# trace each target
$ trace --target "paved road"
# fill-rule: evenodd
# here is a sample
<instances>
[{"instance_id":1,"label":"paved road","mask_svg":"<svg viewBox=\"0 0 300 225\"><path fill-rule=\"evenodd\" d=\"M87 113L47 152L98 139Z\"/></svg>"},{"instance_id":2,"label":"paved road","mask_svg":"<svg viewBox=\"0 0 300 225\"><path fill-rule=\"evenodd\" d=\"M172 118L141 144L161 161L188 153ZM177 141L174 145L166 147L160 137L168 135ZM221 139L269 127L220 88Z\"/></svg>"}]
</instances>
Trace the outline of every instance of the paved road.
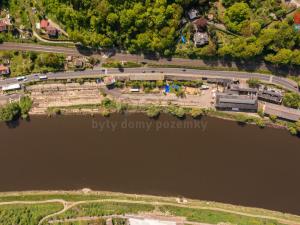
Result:
<instances>
[{"instance_id":1,"label":"paved road","mask_svg":"<svg viewBox=\"0 0 300 225\"><path fill-rule=\"evenodd\" d=\"M205 77L220 77L236 79L244 79L257 78L265 82L268 82L282 86L287 89L293 91L299 91L295 82L285 78L256 73L237 72L227 71L222 71L200 70L192 69L170 68L127 68L122 70L116 69L107 69L107 70L99 68L94 70L76 71L51 73L47 73L48 79L71 79L89 77L95 77L104 76L105 74L112 75L118 75L139 74L147 76L147 74L152 73L176 75L194 76ZM21 84L25 82L19 82L14 78L10 78L8 79L0 80L0 86L4 86L10 84L19 83ZM39 80L39 74L35 75L28 75L26 82L35 81Z\"/></svg>"}]
</instances>

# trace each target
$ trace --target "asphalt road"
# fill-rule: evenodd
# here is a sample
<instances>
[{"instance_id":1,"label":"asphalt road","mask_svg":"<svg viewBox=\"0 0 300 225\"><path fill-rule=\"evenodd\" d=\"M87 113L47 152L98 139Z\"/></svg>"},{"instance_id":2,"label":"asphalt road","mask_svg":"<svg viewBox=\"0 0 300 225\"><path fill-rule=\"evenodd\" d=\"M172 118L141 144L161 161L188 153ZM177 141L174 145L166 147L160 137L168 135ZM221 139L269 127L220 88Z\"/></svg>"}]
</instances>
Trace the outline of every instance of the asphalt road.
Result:
<instances>
[{"instance_id":1,"label":"asphalt road","mask_svg":"<svg viewBox=\"0 0 300 225\"><path fill-rule=\"evenodd\" d=\"M223 71L201 70L192 69L172 68L140 68L126 68L121 70L116 68L108 69L107 70L99 68L94 70L76 71L49 73L46 74L49 79L70 79L90 77L98 77L106 75L117 75L140 74L144 74L146 77L149 73L153 74L157 73L161 74L180 75L206 77L218 77L236 79L244 79L257 78L265 82L268 82L279 85L289 90L299 92L296 82L288 79L264 74L230 71ZM4 86L10 84L20 83L21 84L25 81L18 82L15 77L6 79L0 80L0 86ZM27 80L25 82L38 81L41 74L33 74L26 76Z\"/></svg>"}]
</instances>

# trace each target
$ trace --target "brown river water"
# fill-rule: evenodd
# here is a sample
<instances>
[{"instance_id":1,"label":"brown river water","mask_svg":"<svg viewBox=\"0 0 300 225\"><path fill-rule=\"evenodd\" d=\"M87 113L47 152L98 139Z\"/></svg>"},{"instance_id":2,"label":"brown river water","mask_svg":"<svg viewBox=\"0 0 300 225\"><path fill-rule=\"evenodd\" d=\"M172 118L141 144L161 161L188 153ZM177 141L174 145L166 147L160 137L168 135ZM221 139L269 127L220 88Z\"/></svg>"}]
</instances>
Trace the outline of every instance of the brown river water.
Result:
<instances>
[{"instance_id":1,"label":"brown river water","mask_svg":"<svg viewBox=\"0 0 300 225\"><path fill-rule=\"evenodd\" d=\"M108 118L84 116L60 116L52 118L42 117L32 117L30 122L22 121L18 124L8 126L4 123L0 123L0 191L43 190L73 190L87 187L96 190L149 194L165 196L177 196L271 209L300 215L300 138L290 136L286 130L268 128L262 129L251 125L241 126L234 122L211 118L179 120L171 116L163 115L157 120L148 119L146 115L136 114L128 115L113 115Z\"/></svg>"}]
</instances>

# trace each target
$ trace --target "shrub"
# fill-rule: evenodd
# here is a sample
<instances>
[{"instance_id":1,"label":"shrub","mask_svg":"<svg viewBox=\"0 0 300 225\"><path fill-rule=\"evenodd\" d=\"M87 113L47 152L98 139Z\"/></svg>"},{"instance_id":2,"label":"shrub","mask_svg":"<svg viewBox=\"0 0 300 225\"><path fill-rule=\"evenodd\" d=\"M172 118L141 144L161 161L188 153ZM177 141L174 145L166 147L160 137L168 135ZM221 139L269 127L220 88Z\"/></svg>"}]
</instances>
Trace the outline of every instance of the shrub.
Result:
<instances>
[{"instance_id":1,"label":"shrub","mask_svg":"<svg viewBox=\"0 0 300 225\"><path fill-rule=\"evenodd\" d=\"M116 103L116 112L119 113L124 113L126 111L127 107L127 105L122 103Z\"/></svg>"},{"instance_id":2,"label":"shrub","mask_svg":"<svg viewBox=\"0 0 300 225\"><path fill-rule=\"evenodd\" d=\"M261 81L255 78L249 78L251 79L247 80L247 85L248 83L249 87L254 88L258 88L261 82L259 82Z\"/></svg>"},{"instance_id":3,"label":"shrub","mask_svg":"<svg viewBox=\"0 0 300 225\"><path fill-rule=\"evenodd\" d=\"M100 112L102 116L107 117L111 114L110 113L108 109L104 108L103 110L102 108Z\"/></svg>"},{"instance_id":4,"label":"shrub","mask_svg":"<svg viewBox=\"0 0 300 225\"><path fill-rule=\"evenodd\" d=\"M175 116L179 118L184 118L185 116L185 112L184 108L183 108L176 106L171 106L168 108L168 112Z\"/></svg>"},{"instance_id":5,"label":"shrub","mask_svg":"<svg viewBox=\"0 0 300 225\"><path fill-rule=\"evenodd\" d=\"M262 108L258 109L258 112L257 110L258 115L262 118L264 118L264 113L262 109L260 109Z\"/></svg>"},{"instance_id":6,"label":"shrub","mask_svg":"<svg viewBox=\"0 0 300 225\"><path fill-rule=\"evenodd\" d=\"M297 131L300 133L300 120L295 123Z\"/></svg>"},{"instance_id":7,"label":"shrub","mask_svg":"<svg viewBox=\"0 0 300 225\"><path fill-rule=\"evenodd\" d=\"M275 115L269 115L269 117L272 122L276 122L277 118L277 116Z\"/></svg>"},{"instance_id":8,"label":"shrub","mask_svg":"<svg viewBox=\"0 0 300 225\"><path fill-rule=\"evenodd\" d=\"M147 116L153 118L155 118L159 116L160 112L160 108L156 106L150 106L146 111Z\"/></svg>"},{"instance_id":9,"label":"shrub","mask_svg":"<svg viewBox=\"0 0 300 225\"><path fill-rule=\"evenodd\" d=\"M202 116L203 115L203 111L202 110L197 108L194 108L190 110L190 115L194 118L198 118Z\"/></svg>"},{"instance_id":10,"label":"shrub","mask_svg":"<svg viewBox=\"0 0 300 225\"><path fill-rule=\"evenodd\" d=\"M236 121L240 123L244 124L248 122L250 122L248 117L242 114L238 114L237 116L236 114Z\"/></svg>"},{"instance_id":11,"label":"shrub","mask_svg":"<svg viewBox=\"0 0 300 225\"><path fill-rule=\"evenodd\" d=\"M32 102L33 103L31 99L29 99L31 98L27 96L23 96L20 100L19 104L22 116L25 116L26 118L26 114L27 116L32 106Z\"/></svg>"},{"instance_id":12,"label":"shrub","mask_svg":"<svg viewBox=\"0 0 300 225\"><path fill-rule=\"evenodd\" d=\"M102 106L105 108L109 108L113 107L114 103L112 100L106 97L102 100L101 105Z\"/></svg>"},{"instance_id":13,"label":"shrub","mask_svg":"<svg viewBox=\"0 0 300 225\"><path fill-rule=\"evenodd\" d=\"M257 119L256 121L256 125L261 128L264 128L266 126L264 121L261 119Z\"/></svg>"},{"instance_id":14,"label":"shrub","mask_svg":"<svg viewBox=\"0 0 300 225\"><path fill-rule=\"evenodd\" d=\"M288 129L291 134L293 135L297 135L298 132L296 126L294 125L288 125Z\"/></svg>"},{"instance_id":15,"label":"shrub","mask_svg":"<svg viewBox=\"0 0 300 225\"><path fill-rule=\"evenodd\" d=\"M300 95L296 93L286 93L284 96L283 100L283 104L288 107L295 108L299 108L300 106Z\"/></svg>"}]
</instances>

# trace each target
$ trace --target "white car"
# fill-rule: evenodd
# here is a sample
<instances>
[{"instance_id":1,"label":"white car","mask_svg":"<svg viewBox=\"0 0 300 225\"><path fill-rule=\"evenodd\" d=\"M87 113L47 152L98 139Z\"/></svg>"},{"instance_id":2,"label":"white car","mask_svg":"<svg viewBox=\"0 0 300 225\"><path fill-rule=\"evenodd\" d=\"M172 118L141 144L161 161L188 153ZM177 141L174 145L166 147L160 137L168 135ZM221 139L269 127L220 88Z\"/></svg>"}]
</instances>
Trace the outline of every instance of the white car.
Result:
<instances>
[{"instance_id":1,"label":"white car","mask_svg":"<svg viewBox=\"0 0 300 225\"><path fill-rule=\"evenodd\" d=\"M208 90L210 87L206 85L202 85L200 88L200 90Z\"/></svg>"},{"instance_id":2,"label":"white car","mask_svg":"<svg viewBox=\"0 0 300 225\"><path fill-rule=\"evenodd\" d=\"M21 77L17 77L16 80L19 81L23 81L27 78L24 76L19 76Z\"/></svg>"}]
</instances>

